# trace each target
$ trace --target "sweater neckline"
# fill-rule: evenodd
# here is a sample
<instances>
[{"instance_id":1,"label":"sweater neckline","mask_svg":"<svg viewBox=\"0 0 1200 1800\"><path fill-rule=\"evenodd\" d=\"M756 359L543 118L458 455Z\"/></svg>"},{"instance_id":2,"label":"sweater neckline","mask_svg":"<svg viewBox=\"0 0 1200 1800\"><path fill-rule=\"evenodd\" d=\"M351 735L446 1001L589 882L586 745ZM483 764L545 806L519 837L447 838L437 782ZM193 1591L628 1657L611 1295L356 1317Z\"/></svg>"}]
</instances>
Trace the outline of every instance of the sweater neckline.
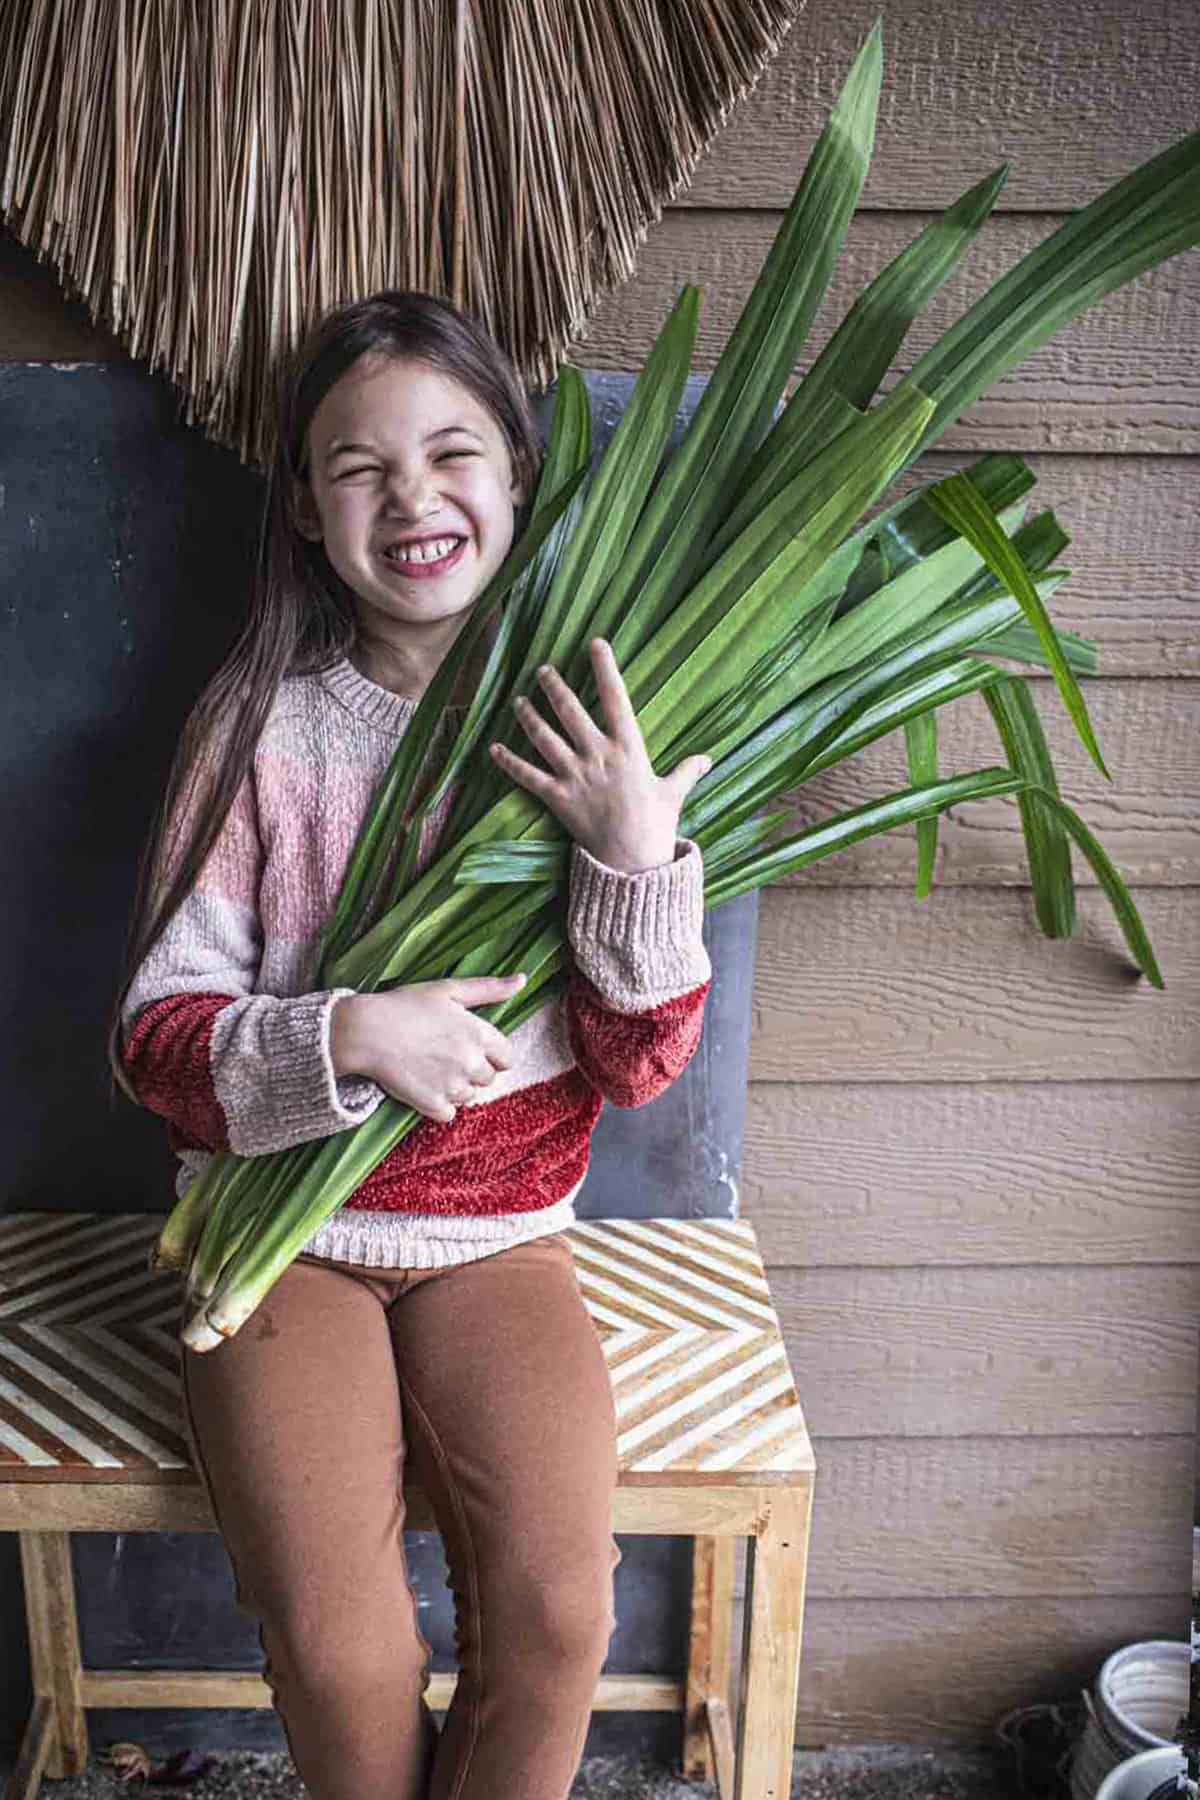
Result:
<instances>
[{"instance_id":1,"label":"sweater neckline","mask_svg":"<svg viewBox=\"0 0 1200 1800\"><path fill-rule=\"evenodd\" d=\"M342 655L337 661L321 671L320 678L327 689L351 711L370 723L402 732L411 722L420 703L418 699L399 695L363 675L346 655ZM443 715L463 715L468 708L460 706L443 708Z\"/></svg>"}]
</instances>

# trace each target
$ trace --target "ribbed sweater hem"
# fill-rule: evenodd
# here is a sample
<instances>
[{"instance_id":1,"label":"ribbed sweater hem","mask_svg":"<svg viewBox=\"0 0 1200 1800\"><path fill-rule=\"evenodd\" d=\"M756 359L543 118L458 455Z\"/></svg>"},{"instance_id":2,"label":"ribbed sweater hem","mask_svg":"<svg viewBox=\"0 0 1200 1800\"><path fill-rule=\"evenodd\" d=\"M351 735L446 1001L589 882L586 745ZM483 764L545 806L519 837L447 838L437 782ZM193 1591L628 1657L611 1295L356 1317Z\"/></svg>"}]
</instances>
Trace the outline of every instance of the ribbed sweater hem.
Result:
<instances>
[{"instance_id":1,"label":"ribbed sweater hem","mask_svg":"<svg viewBox=\"0 0 1200 1800\"><path fill-rule=\"evenodd\" d=\"M301 1253L376 1268L436 1268L453 1266L496 1253L521 1242L566 1229L575 1219L574 1200L582 1182L551 1206L516 1214L480 1215L438 1215L361 1211L343 1208L331 1215L304 1245Z\"/></svg>"}]
</instances>

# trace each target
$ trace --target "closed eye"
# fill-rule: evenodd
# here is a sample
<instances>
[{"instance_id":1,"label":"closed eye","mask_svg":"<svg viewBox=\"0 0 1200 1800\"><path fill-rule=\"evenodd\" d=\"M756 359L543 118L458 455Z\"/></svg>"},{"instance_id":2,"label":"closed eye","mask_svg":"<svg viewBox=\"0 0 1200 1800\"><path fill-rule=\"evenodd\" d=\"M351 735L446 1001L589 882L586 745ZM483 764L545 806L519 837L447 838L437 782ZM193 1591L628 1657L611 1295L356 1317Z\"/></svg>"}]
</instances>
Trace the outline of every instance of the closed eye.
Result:
<instances>
[{"instance_id":1,"label":"closed eye","mask_svg":"<svg viewBox=\"0 0 1200 1800\"><path fill-rule=\"evenodd\" d=\"M378 465L356 465L340 472L336 478L339 481L354 477L361 474L377 472ZM466 458L476 456L480 454L472 450L463 449L445 453L436 459L438 462L455 458Z\"/></svg>"}]
</instances>

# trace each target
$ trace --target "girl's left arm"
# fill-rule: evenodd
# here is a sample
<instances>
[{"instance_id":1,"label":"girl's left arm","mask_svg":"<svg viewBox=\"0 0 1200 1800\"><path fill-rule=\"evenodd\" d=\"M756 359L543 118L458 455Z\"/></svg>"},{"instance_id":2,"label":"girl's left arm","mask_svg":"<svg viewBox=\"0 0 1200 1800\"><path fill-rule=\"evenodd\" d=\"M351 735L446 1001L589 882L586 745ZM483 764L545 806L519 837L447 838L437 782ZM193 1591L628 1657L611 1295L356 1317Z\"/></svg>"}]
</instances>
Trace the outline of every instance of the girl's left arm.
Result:
<instances>
[{"instance_id":1,"label":"girl's left arm","mask_svg":"<svg viewBox=\"0 0 1200 1800\"><path fill-rule=\"evenodd\" d=\"M612 870L578 844L573 845L566 930L573 960L564 1001L571 1048L582 1071L611 1103L632 1108L652 1100L682 1073L698 1046L712 970L703 938L703 868L700 848L691 840L678 838L673 861L632 875Z\"/></svg>"}]
</instances>

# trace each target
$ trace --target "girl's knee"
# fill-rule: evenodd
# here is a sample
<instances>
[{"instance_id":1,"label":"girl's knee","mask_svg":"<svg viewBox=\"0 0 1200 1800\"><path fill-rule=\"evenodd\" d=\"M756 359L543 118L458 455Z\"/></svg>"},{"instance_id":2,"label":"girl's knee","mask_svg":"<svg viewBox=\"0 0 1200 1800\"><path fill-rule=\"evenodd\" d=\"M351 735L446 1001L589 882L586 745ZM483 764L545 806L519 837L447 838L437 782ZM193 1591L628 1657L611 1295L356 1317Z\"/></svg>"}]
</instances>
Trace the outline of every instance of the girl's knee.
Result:
<instances>
[{"instance_id":1,"label":"girl's knee","mask_svg":"<svg viewBox=\"0 0 1200 1800\"><path fill-rule=\"evenodd\" d=\"M290 1691L336 1702L339 1693L372 1692L382 1683L395 1691L408 1685L420 1689L433 1650L420 1628L415 1597L406 1579L389 1579L382 1571L377 1580L358 1589L348 1582L344 1600L315 1592L312 1584L300 1583L295 1591L255 1594L245 1609L258 1619L261 1641L270 1666Z\"/></svg>"},{"instance_id":2,"label":"girl's knee","mask_svg":"<svg viewBox=\"0 0 1200 1800\"><path fill-rule=\"evenodd\" d=\"M368 1620L360 1618L357 1630L343 1632L308 1630L300 1632L264 1621L261 1636L271 1683L285 1689L293 1701L313 1706L325 1713L367 1704L373 1698L397 1697L407 1692L421 1694L427 1682L428 1644L416 1633L397 1631L395 1621L382 1621L374 1631Z\"/></svg>"},{"instance_id":3,"label":"girl's knee","mask_svg":"<svg viewBox=\"0 0 1200 1800\"><path fill-rule=\"evenodd\" d=\"M582 1565L541 1570L524 1583L515 1603L521 1617L512 1620L512 1629L526 1642L555 1659L576 1662L603 1661L616 1622L612 1556L608 1552Z\"/></svg>"}]
</instances>

